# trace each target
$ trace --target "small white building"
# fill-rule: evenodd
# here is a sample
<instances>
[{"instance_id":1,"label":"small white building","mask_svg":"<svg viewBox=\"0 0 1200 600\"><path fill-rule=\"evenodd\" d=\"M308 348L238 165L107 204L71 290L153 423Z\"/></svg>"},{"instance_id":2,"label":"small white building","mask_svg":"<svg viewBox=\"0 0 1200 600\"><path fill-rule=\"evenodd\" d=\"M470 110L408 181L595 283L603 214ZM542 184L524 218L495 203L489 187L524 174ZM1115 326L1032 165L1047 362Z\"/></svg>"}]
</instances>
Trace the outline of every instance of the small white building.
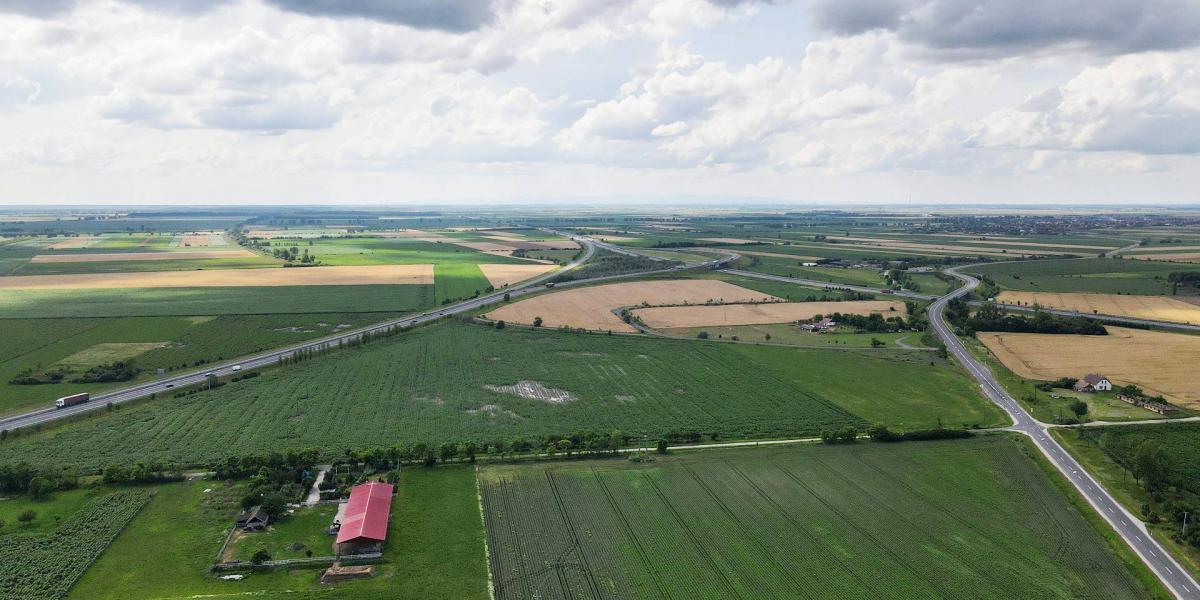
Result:
<instances>
[{"instance_id":1,"label":"small white building","mask_svg":"<svg viewBox=\"0 0 1200 600\"><path fill-rule=\"evenodd\" d=\"M1098 374L1088 374L1078 380L1074 387L1075 391L1084 392L1112 391L1113 387L1111 381L1105 377Z\"/></svg>"}]
</instances>

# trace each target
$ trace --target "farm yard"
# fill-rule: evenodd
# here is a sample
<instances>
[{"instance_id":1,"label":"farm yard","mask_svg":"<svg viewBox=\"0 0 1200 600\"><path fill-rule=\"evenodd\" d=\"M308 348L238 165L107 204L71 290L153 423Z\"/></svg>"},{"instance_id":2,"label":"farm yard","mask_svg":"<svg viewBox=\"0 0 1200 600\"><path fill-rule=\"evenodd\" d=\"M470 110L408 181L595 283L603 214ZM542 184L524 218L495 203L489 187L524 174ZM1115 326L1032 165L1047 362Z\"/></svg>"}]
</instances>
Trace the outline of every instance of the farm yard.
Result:
<instances>
[{"instance_id":1,"label":"farm yard","mask_svg":"<svg viewBox=\"0 0 1200 600\"><path fill-rule=\"evenodd\" d=\"M1047 292L1015 292L1007 291L1002 293L995 299L1001 303L1069 310L1078 312L1133 317L1143 319L1185 323L1200 323L1200 305L1162 296L1140 296L1109 294L1063 293Z\"/></svg>"},{"instance_id":2,"label":"farm yard","mask_svg":"<svg viewBox=\"0 0 1200 600\"><path fill-rule=\"evenodd\" d=\"M672 597L703 598L883 597L1104 598L1146 597L1149 593L1079 513L1090 508L1080 500L1068 501L1020 443L998 435L968 441L923 443L894 447L875 445L844 448L821 447L712 451L657 457L654 462L639 464L622 461L488 466L479 472L496 597L500 599Z\"/></svg>"},{"instance_id":3,"label":"farm yard","mask_svg":"<svg viewBox=\"0 0 1200 600\"><path fill-rule=\"evenodd\" d=\"M1088 373L1102 373L1116 383L1137 385L1153 395L1161 394L1173 402L1192 408L1200 408L1200 385L1194 377L1194 365L1200 364L1200 336L1107 326L1108 336L980 332L975 335L1009 370L1026 379L1049 381L1064 377L1079 377Z\"/></svg>"},{"instance_id":4,"label":"farm yard","mask_svg":"<svg viewBox=\"0 0 1200 600\"><path fill-rule=\"evenodd\" d=\"M818 315L830 315L834 313L861 315L880 314L886 318L891 316L908 317L905 303L893 301L873 301L777 303L749 304L734 304L714 306L686 306L642 308L630 311L648 327L661 328L697 327L707 325L727 326L792 322L811 319Z\"/></svg>"},{"instance_id":5,"label":"farm yard","mask_svg":"<svg viewBox=\"0 0 1200 600\"><path fill-rule=\"evenodd\" d=\"M540 318L543 327L552 328L562 326L595 330L610 330L616 332L635 332L636 328L624 322L611 311L625 306L728 302L777 301L781 299L718 280L688 279L627 282L555 291L505 305L490 311L484 316L489 319L522 324L533 324L535 319Z\"/></svg>"},{"instance_id":6,"label":"farm yard","mask_svg":"<svg viewBox=\"0 0 1200 600\"><path fill-rule=\"evenodd\" d=\"M967 377L947 362L926 357L887 357L846 352L513 329L499 330L479 325L446 323L425 327L356 349L339 351L313 361L264 372L262 376L193 395L139 405L46 432L11 438L0 446L0 461L70 462L86 469L136 460L198 465L230 455L314 447L336 455L348 447L364 448L402 443L476 440L483 443L523 436L563 434L584 429L607 432L617 429L637 441L689 430L734 439L817 435L822 429L883 423L902 429L937 426L990 426L1007 422L1001 412L983 399ZM487 388L525 381L568 392L577 399L556 403ZM853 377L834 376L830 373L854 373Z\"/></svg>"}]
</instances>

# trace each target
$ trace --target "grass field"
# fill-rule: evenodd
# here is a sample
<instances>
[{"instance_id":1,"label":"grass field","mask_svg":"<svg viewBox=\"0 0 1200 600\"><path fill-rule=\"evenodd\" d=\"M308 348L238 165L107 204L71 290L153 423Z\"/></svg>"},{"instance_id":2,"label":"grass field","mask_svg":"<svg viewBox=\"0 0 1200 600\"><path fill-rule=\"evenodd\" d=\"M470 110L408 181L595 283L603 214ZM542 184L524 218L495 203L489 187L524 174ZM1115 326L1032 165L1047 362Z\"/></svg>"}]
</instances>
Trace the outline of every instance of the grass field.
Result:
<instances>
[{"instance_id":1,"label":"grass field","mask_svg":"<svg viewBox=\"0 0 1200 600\"><path fill-rule=\"evenodd\" d=\"M1046 260L978 266L971 268L967 272L991 277L1001 289L1017 291L1072 292L1149 295L1170 295L1173 287L1167 280L1169 273L1182 270L1181 265L1118 259L1069 259L1065 260Z\"/></svg>"},{"instance_id":2,"label":"grass field","mask_svg":"<svg viewBox=\"0 0 1200 600\"><path fill-rule=\"evenodd\" d=\"M407 264L403 265L364 265L333 267L205 270L114 273L82 273L62 275L16 276L0 278L0 289L31 290L59 289L82 290L105 289L231 287L350 285L429 285L433 283L434 271L432 264Z\"/></svg>"},{"instance_id":3,"label":"grass field","mask_svg":"<svg viewBox=\"0 0 1200 600\"><path fill-rule=\"evenodd\" d=\"M1016 442L1000 436L974 440L894 446L818 447L763 450L713 451L664 457L643 465L620 461L486 467L480 473L496 596L503 600L551 597L824 598L941 597L1038 598L1134 598L1151 594L1041 469Z\"/></svg>"},{"instance_id":4,"label":"grass field","mask_svg":"<svg viewBox=\"0 0 1200 600\"><path fill-rule=\"evenodd\" d=\"M89 290L0 290L0 319L13 318L155 316L250 314L282 314L348 312L410 312L434 306L434 285L362 285L340 286L319 286Z\"/></svg>"},{"instance_id":5,"label":"grass field","mask_svg":"<svg viewBox=\"0 0 1200 600\"><path fill-rule=\"evenodd\" d=\"M330 588L317 584L318 569L277 570L253 573L241 581L223 581L207 573L237 510L236 498L211 498L225 487L220 482L198 481L162 486L156 497L116 540L72 590L69 598L83 600L113 600L229 596L278 599L314 600L459 598L467 600L488 599L483 527L478 510L474 471L467 467L405 468L393 506L384 563L374 579L340 583ZM147 548L154 548L154 560L146 560ZM202 493L207 487L215 490L209 494Z\"/></svg>"},{"instance_id":6,"label":"grass field","mask_svg":"<svg viewBox=\"0 0 1200 600\"><path fill-rule=\"evenodd\" d=\"M91 467L156 459L193 465L229 455L312 447L337 455L345 450L402 443L471 440L487 442L519 436L562 434L584 429L606 432L618 429L636 439L653 439L672 431L715 432L728 439L816 435L824 428L882 422L899 428L930 427L940 419L947 426L1006 423L1000 411L980 397L975 386L956 368L932 357L870 356L858 353L514 329L499 330L477 325L446 323L427 327L358 349L349 349L207 392L144 404L40 434L12 437L0 445L0 461L64 464ZM554 404L485 388L512 384L529 380L572 393L576 401Z\"/></svg>"},{"instance_id":7,"label":"grass field","mask_svg":"<svg viewBox=\"0 0 1200 600\"><path fill-rule=\"evenodd\" d=\"M210 362L334 333L340 329L363 326L394 315L390 313L374 314L319 313L310 315L232 315L210 317L146 317L55 319L12 319L2 321L7 342L0 345L0 414L41 404L49 405L54 398L82 391L96 392L130 383L14 385L8 382L25 369L40 371L65 361L75 363L77 372L118 358L112 351L138 348L145 351L135 356L136 365L143 370L141 378L153 377L157 368L175 370L203 361ZM141 345L169 342L165 347L149 348Z\"/></svg>"},{"instance_id":8,"label":"grass field","mask_svg":"<svg viewBox=\"0 0 1200 600\"><path fill-rule=\"evenodd\" d=\"M287 559L301 559L310 556L320 557L333 555L332 544L334 538L325 532L333 521L338 509L337 504L318 504L311 507L300 507L285 518L272 520L267 531L257 532L236 532L227 547L222 560L227 561L239 560L248 562L259 549L265 549L274 560Z\"/></svg>"},{"instance_id":9,"label":"grass field","mask_svg":"<svg viewBox=\"0 0 1200 600\"><path fill-rule=\"evenodd\" d=\"M735 263L735 267L758 272L788 277L826 281L831 283L879 287L883 287L884 282L880 271L872 268L857 269L813 266L814 267L803 267L798 264L803 261L774 257L755 257L753 261L744 257Z\"/></svg>"}]
</instances>

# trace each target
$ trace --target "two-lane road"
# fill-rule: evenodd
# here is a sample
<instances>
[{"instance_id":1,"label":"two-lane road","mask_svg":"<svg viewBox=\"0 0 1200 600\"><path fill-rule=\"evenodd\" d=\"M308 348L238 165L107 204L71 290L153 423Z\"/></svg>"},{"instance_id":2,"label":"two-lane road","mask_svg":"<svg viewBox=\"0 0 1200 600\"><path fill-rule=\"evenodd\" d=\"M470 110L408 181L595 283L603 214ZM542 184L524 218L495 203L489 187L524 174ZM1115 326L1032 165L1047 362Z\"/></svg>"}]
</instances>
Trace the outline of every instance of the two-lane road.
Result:
<instances>
[{"instance_id":1,"label":"two-lane road","mask_svg":"<svg viewBox=\"0 0 1200 600\"><path fill-rule=\"evenodd\" d=\"M1047 426L1034 419L998 382L988 367L975 358L956 335L944 316L945 307L952 299L965 296L980 283L976 278L949 268L946 272L964 281L965 285L936 300L928 309L929 321L952 355L980 384L986 396L1006 411L1014 421L1012 429L1029 436L1042 453L1049 459L1177 597L1189 599L1200 599L1200 586L1151 536L1143 523L1126 510L1049 434Z\"/></svg>"}]
</instances>

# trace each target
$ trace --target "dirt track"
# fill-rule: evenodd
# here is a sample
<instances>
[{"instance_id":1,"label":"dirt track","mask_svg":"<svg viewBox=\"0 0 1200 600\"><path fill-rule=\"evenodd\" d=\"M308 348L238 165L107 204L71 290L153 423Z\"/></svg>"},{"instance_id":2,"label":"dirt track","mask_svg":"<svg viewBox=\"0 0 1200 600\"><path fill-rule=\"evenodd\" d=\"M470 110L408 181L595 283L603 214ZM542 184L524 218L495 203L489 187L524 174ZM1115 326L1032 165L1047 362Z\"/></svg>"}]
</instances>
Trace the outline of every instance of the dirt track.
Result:
<instances>
[{"instance_id":1,"label":"dirt track","mask_svg":"<svg viewBox=\"0 0 1200 600\"><path fill-rule=\"evenodd\" d=\"M552 328L564 325L585 329L636 332L635 328L625 323L612 312L616 308L641 304L658 305L683 303L702 304L708 301L721 302L746 302L754 300L779 300L772 296L737 286L723 281L694 279L690 280L644 281L611 284L563 290L538 296L497 308L485 315L492 319L531 325L535 317L543 318L543 326Z\"/></svg>"},{"instance_id":2,"label":"dirt track","mask_svg":"<svg viewBox=\"0 0 1200 600\"><path fill-rule=\"evenodd\" d=\"M737 304L727 305L644 308L633 311L645 325L654 328L749 325L790 322L810 319L817 315L830 315L835 312L863 315L880 312L884 317L895 316L907 317L906 307L901 301L867 301Z\"/></svg>"},{"instance_id":3,"label":"dirt track","mask_svg":"<svg viewBox=\"0 0 1200 600\"><path fill-rule=\"evenodd\" d=\"M279 286L419 284L432 284L434 280L433 264L416 264L412 265L383 265L286 268L233 269L150 272L78 274L0 277L0 289L94 289Z\"/></svg>"},{"instance_id":4,"label":"dirt track","mask_svg":"<svg viewBox=\"0 0 1200 600\"><path fill-rule=\"evenodd\" d=\"M1109 336L978 332L977 337L1012 371L1025 379L1052 380L1061 377L1081 377L1088 373L1099 373L1119 384L1134 383L1152 394L1160 394L1183 405L1200 409L1200 381L1195 376L1195 366L1200 363L1200 336L1114 327L1107 327Z\"/></svg>"}]
</instances>

